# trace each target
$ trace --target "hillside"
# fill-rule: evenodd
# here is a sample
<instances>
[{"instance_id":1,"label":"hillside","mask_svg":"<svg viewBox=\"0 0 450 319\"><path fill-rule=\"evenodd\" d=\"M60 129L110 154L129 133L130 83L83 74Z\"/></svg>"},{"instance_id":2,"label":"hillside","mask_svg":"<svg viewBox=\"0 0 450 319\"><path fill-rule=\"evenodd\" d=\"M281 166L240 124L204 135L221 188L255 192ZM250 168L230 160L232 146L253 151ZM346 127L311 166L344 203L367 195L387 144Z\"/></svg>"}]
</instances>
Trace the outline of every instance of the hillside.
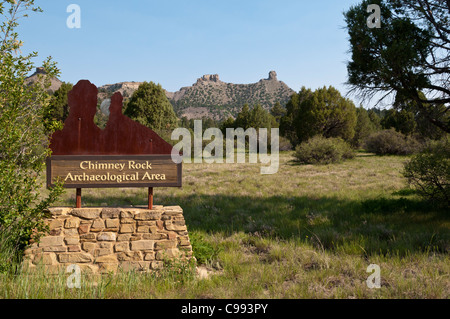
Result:
<instances>
[{"instance_id":1,"label":"hillside","mask_svg":"<svg viewBox=\"0 0 450 319\"><path fill-rule=\"evenodd\" d=\"M252 107L259 102L265 109L270 109L277 101L285 105L294 91L288 87L285 83L277 80L276 72L271 71L268 79L262 79L256 83L248 84L236 84L223 82L219 80L219 75L206 75L198 79L194 85L182 88L177 92L168 94L169 99L173 105L176 112L179 116L185 116L189 118L195 118L202 114L216 119L225 118L229 116L235 116L241 109L246 102Z\"/></svg>"},{"instance_id":2,"label":"hillside","mask_svg":"<svg viewBox=\"0 0 450 319\"><path fill-rule=\"evenodd\" d=\"M30 85L31 85L39 81L38 77L40 76L38 75L45 75L45 71L42 67L37 67L34 73L30 76L25 79L25 84ZM51 85L48 89L49 92L53 93L59 89L62 84L62 83L58 78L54 77L49 81L51 81Z\"/></svg>"},{"instance_id":3,"label":"hillside","mask_svg":"<svg viewBox=\"0 0 450 319\"><path fill-rule=\"evenodd\" d=\"M176 92L166 92L166 95L174 107L175 111L179 117L196 118L209 117L217 120L226 118L237 114L246 102L251 106L260 103L264 108L269 109L277 102L285 105L294 91L290 88L282 81L278 81L276 71L270 71L268 79L262 79L256 83L248 84L239 84L227 83L220 80L218 75L205 75L198 79L196 83L191 86L182 88ZM138 88L141 82L123 82L119 83L105 85L99 88L100 98L102 99L117 91L121 92L124 97L130 97L134 91Z\"/></svg>"}]
</instances>

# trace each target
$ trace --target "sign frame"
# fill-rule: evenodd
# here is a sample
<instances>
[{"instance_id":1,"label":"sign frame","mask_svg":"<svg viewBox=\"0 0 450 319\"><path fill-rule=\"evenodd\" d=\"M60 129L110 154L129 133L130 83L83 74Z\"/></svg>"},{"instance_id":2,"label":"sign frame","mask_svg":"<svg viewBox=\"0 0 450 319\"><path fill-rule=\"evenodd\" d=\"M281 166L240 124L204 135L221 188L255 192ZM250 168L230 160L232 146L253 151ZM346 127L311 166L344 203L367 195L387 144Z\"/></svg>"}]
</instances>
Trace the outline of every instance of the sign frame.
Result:
<instances>
[{"instance_id":1,"label":"sign frame","mask_svg":"<svg viewBox=\"0 0 450 319\"><path fill-rule=\"evenodd\" d=\"M166 160L170 161L177 168L177 178L176 182L135 182L117 183L113 184L109 183L92 183L94 184L86 183L70 184L62 186L65 188L74 188L78 189L85 188L141 188L146 187L150 188L157 187L182 187L182 162L178 163L173 162L171 155L147 154L149 155L55 155L48 157L46 161L47 165L47 188L56 186L55 185L52 180L52 162L57 161L108 161L121 160L119 161L134 160L138 161Z\"/></svg>"}]
</instances>

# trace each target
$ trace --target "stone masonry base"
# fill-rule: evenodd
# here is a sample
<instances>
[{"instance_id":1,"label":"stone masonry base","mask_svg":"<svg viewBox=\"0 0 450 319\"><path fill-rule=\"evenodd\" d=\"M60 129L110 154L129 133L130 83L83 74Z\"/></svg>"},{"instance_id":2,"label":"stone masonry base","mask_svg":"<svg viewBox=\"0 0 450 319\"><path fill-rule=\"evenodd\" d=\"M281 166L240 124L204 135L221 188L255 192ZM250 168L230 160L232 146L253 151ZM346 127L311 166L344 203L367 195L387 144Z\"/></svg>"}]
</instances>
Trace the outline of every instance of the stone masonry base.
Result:
<instances>
[{"instance_id":1,"label":"stone masonry base","mask_svg":"<svg viewBox=\"0 0 450 319\"><path fill-rule=\"evenodd\" d=\"M52 217L47 220L51 232L26 250L24 262L31 270L42 264L51 273L55 273L73 264L80 266L81 270L96 273L114 272L120 270L126 271L130 270L145 271L162 268L165 260L187 261L192 258L192 250L183 214L182 208L178 206L165 207L161 206L154 206L153 210L130 208L50 208Z\"/></svg>"}]
</instances>

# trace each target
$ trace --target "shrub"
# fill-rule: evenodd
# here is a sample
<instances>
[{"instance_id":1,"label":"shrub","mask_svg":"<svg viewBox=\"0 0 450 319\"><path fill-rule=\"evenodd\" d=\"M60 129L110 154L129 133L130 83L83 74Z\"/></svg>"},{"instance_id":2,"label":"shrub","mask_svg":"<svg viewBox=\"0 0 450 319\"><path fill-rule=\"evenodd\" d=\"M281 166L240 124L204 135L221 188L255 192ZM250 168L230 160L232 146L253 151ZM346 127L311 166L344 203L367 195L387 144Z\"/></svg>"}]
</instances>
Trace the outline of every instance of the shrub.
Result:
<instances>
[{"instance_id":1,"label":"shrub","mask_svg":"<svg viewBox=\"0 0 450 319\"><path fill-rule=\"evenodd\" d=\"M366 139L365 144L365 149L370 152L374 153L378 155L408 155L419 152L422 146L417 140L412 137L408 137L392 129L377 132L372 134Z\"/></svg>"},{"instance_id":2,"label":"shrub","mask_svg":"<svg viewBox=\"0 0 450 319\"><path fill-rule=\"evenodd\" d=\"M319 135L312 138L307 141L302 143L295 148L295 156L298 162L305 164L327 164L339 162L345 159L349 159L354 157L354 153L350 146L346 142L339 138L326 138Z\"/></svg>"},{"instance_id":3,"label":"shrub","mask_svg":"<svg viewBox=\"0 0 450 319\"><path fill-rule=\"evenodd\" d=\"M280 136L279 139L279 151L290 151L294 148L293 147L290 141L286 138L282 136Z\"/></svg>"},{"instance_id":4,"label":"shrub","mask_svg":"<svg viewBox=\"0 0 450 319\"><path fill-rule=\"evenodd\" d=\"M450 206L450 190L449 186L450 178L450 144L448 140L444 141L438 142L432 144L420 153L412 157L412 159L405 164L403 175L407 178L410 184L417 190L420 195L429 200L445 206Z\"/></svg>"}]
</instances>

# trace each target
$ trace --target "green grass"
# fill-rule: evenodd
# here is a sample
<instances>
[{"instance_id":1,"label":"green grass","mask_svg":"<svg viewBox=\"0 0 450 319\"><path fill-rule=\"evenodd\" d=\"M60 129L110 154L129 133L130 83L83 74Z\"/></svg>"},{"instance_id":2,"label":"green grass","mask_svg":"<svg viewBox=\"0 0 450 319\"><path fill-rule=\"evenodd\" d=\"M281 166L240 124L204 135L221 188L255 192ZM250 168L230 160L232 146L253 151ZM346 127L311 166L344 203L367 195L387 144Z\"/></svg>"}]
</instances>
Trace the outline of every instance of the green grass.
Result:
<instances>
[{"instance_id":1,"label":"green grass","mask_svg":"<svg viewBox=\"0 0 450 319\"><path fill-rule=\"evenodd\" d=\"M64 285L68 275L51 276L27 275L25 271L16 275L0 275L0 298L450 298L450 262L449 253L450 219L447 211L432 207L407 188L401 172L406 157L391 156L381 157L361 153L354 159L338 164L316 166L295 164L292 152L281 154L279 172L274 175L260 175L260 165L244 164L183 164L183 188L155 189L155 204L179 205L183 208L194 251L200 266L208 271L208 279L200 279L194 268L183 265L173 265L162 272L151 274L122 273L100 277L84 276L82 289L69 289ZM84 189L83 206L146 206L146 189ZM371 263L381 266L382 289L369 289L366 284L367 268ZM74 206L75 190L68 190L57 205Z\"/></svg>"}]
</instances>

